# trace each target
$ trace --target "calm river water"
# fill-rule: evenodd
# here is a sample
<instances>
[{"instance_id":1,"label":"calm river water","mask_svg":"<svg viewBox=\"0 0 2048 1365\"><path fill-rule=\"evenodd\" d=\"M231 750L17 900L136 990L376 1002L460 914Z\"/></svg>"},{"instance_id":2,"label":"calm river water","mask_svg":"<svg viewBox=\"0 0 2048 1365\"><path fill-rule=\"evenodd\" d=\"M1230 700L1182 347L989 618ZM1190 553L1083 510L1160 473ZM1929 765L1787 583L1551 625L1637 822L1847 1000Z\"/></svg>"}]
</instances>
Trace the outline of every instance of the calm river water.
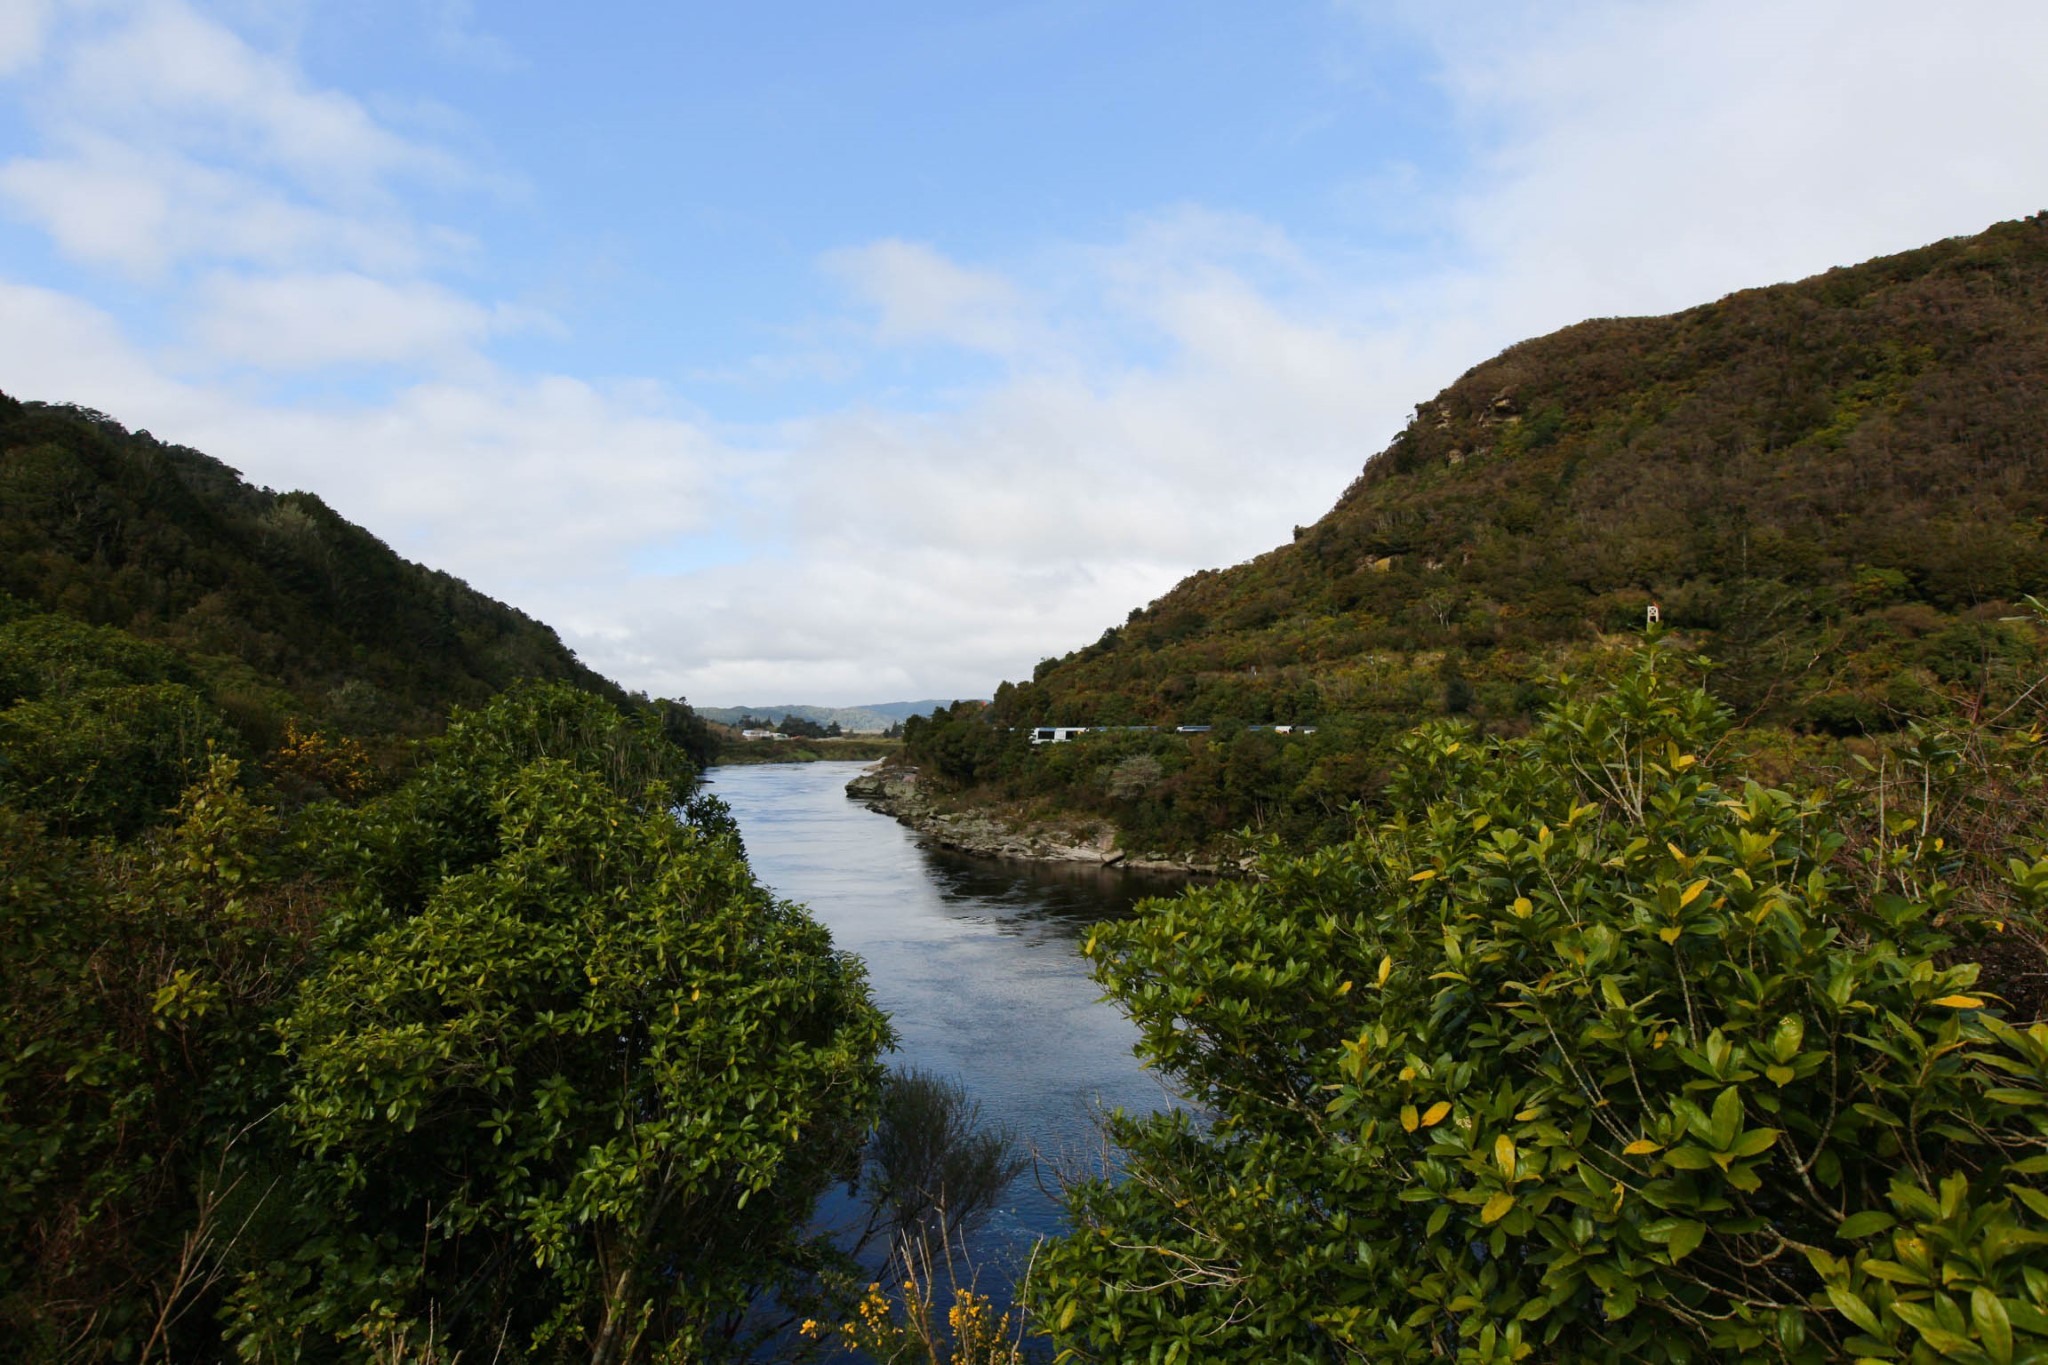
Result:
<instances>
[{"instance_id":1,"label":"calm river water","mask_svg":"<svg viewBox=\"0 0 2048 1365\"><path fill-rule=\"evenodd\" d=\"M714 768L710 787L737 816L755 875L782 897L804 903L830 930L838 946L865 959L875 1000L890 1014L900 1042L892 1064L912 1065L956 1079L980 1102L983 1119L1005 1125L1041 1156L1039 1178L1026 1172L968 1250L983 1271L1011 1271L1036 1238L1059 1230L1053 1168L1076 1161L1099 1170L1103 1149L1095 1115L1110 1107L1139 1111L1163 1107L1170 1098L1132 1057L1135 1029L1112 1005L1103 1002L1078 950L1088 924L1124 914L1142 896L1172 893L1176 883L1090 868L1047 868L999 863L920 848L908 828L845 797L844 785L864 764L814 763Z\"/></svg>"}]
</instances>

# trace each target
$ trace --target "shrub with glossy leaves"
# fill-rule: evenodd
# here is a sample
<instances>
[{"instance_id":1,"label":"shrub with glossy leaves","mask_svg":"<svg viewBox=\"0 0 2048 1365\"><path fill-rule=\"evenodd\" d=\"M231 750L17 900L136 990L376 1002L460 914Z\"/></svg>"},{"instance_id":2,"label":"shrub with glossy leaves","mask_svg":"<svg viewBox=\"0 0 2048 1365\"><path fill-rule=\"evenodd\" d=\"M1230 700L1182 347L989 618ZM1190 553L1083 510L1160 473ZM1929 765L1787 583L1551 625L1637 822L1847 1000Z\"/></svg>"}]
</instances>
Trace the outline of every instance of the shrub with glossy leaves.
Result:
<instances>
[{"instance_id":1,"label":"shrub with glossy leaves","mask_svg":"<svg viewBox=\"0 0 2048 1365\"><path fill-rule=\"evenodd\" d=\"M1405 743L1394 820L1345 846L1268 862L1266 880L1198 889L1096 932L1089 946L1102 980L1143 1028L1142 1053L1211 1114L1116 1121L1125 1175L1073 1190L1074 1230L1038 1260L1036 1311L1075 1358L1118 1361L1944 1359L2003 1362L2042 1358L2048 1337L2048 1027L2009 1024L1954 951L1938 830L1850 857L1848 793L1794 794L1743 781L1719 747L1726 718L1672 655L1652 646L1599 687L1571 686L1526 739L1480 740L1458 725L1426 726Z\"/></svg>"},{"instance_id":2,"label":"shrub with glossy leaves","mask_svg":"<svg viewBox=\"0 0 2048 1365\"><path fill-rule=\"evenodd\" d=\"M347 1357L399 1336L485 1359L621 1361L718 1355L754 1297L822 1255L803 1244L813 1200L858 1159L889 1035L857 962L834 951L824 927L755 884L732 837L678 822L657 735L646 748L606 704L543 686L514 694L460 720L420 786L363 813L372 836L344 857L367 861L354 908L331 925L324 960L278 1027L288 1071L279 1120L300 1166L291 1253L245 1274L232 1307L239 1347L250 1359ZM421 848L446 850L441 861L374 876L379 858L417 859ZM473 793L492 815L489 828L454 827L475 817L454 794ZM440 821L426 832L402 828L425 811Z\"/></svg>"}]
</instances>

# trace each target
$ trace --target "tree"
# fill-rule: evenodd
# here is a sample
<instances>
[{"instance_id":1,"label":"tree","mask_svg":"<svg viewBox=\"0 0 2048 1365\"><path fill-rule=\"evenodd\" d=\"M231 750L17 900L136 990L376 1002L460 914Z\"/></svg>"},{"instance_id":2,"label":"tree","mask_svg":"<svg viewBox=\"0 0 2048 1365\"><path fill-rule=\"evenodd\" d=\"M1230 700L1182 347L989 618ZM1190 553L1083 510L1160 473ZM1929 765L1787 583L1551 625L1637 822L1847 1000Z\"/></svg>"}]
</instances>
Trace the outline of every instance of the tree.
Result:
<instances>
[{"instance_id":1,"label":"tree","mask_svg":"<svg viewBox=\"0 0 2048 1365\"><path fill-rule=\"evenodd\" d=\"M857 962L833 951L826 931L799 908L774 900L751 879L734 839L677 821L673 788L657 780L632 792L638 728L597 699L539 687L459 720L419 791L382 809L385 821L446 809L451 792L478 790L495 827L438 846L469 854L437 877L374 877L333 922L324 969L307 979L278 1030L289 1072L279 1121L299 1168L297 1253L248 1272L232 1306L244 1353L320 1352L323 1340L433 1339L467 1354L611 1362L646 1358L655 1344L695 1360L723 1349L752 1299L819 1257L803 1245L812 1202L858 1158L889 1037ZM416 856L427 840L366 841L361 857Z\"/></svg>"},{"instance_id":2,"label":"tree","mask_svg":"<svg viewBox=\"0 0 2048 1365\"><path fill-rule=\"evenodd\" d=\"M1742 780L1719 744L1727 716L1662 647L1636 654L1602 687L1569 686L1527 739L1477 742L1469 728L1440 722L1410 736L1391 789L1395 818L1344 846L1267 861L1265 880L1203 888L1096 931L1088 946L1101 979L1142 1027L1141 1052L1207 1112L1114 1121L1125 1172L1070 1191L1075 1230L1040 1255L1034 1287L1039 1315L1076 1359L1329 1360L2037 1359L2048 1346L2048 1199L2033 1184L2048 1164L2048 1026L2008 1024L1957 952L1952 856L1914 820L1867 821L1846 792L1796 795ZM2004 914L2026 915L2048 895L2048 860L2013 862ZM1849 857L1844 830L1877 830Z\"/></svg>"}]
</instances>

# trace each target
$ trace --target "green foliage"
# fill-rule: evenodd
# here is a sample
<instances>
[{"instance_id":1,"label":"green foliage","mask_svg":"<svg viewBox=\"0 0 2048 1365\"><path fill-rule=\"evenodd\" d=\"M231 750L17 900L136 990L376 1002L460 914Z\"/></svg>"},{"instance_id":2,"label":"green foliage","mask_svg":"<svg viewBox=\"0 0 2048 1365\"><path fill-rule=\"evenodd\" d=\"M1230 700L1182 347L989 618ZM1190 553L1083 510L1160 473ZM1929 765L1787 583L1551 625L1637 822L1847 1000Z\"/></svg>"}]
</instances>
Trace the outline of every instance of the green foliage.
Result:
<instances>
[{"instance_id":1,"label":"green foliage","mask_svg":"<svg viewBox=\"0 0 2048 1365\"><path fill-rule=\"evenodd\" d=\"M85 688L166 682L193 683L192 671L170 650L111 627L96 627L60 615L26 613L0 626L0 707L24 700L62 699Z\"/></svg>"},{"instance_id":2,"label":"green foliage","mask_svg":"<svg viewBox=\"0 0 2048 1365\"><path fill-rule=\"evenodd\" d=\"M369 804L323 845L337 875L350 877L366 891L358 901L384 915L414 912L444 877L463 873L498 856L501 824L492 793L535 760L558 759L594 775L641 814L683 809L717 820L716 802L693 794L697 770L686 755L669 743L659 714L624 712L610 702L560 684L522 683L477 710L458 710L411 783Z\"/></svg>"},{"instance_id":3,"label":"green foliage","mask_svg":"<svg viewBox=\"0 0 2048 1365\"><path fill-rule=\"evenodd\" d=\"M1115 728L1079 735L1063 743L1031 746L1024 731L996 726L986 708L964 713L957 708L908 725L904 755L920 769L1002 799L1053 803L1065 811L1105 817L1117 826L1127 849L1178 849L1232 842L1241 831L1307 845L1342 839L1352 828L1356 803L1376 790L1383 763L1373 752L1382 730L1375 721L1343 718L1300 734L1226 723L1202 734L1186 735L1144 727Z\"/></svg>"},{"instance_id":4,"label":"green foliage","mask_svg":"<svg viewBox=\"0 0 2048 1365\"><path fill-rule=\"evenodd\" d=\"M1390 822L1340 847L1267 861L1265 881L1203 888L1096 931L1089 947L1102 980L1142 1028L1141 1054L1179 1083L1207 1115L1116 1120L1124 1177L1072 1190L1073 1231L1038 1258L1035 1311L1077 1359L1831 1360L1846 1357L2019 1361L2048 1349L2048 1104L2048 1027L2009 1026L1956 950L1957 870L1936 829L1912 836L1890 812L1871 825L1850 791L1798 795L1742 779L1722 745L1727 715L1656 647L1598 688L1568 687L1525 739L1478 739L1468 727L1436 723L1403 742ZM2007 917L2018 922L2041 877L2028 858L2007 873Z\"/></svg>"},{"instance_id":5,"label":"green foliage","mask_svg":"<svg viewBox=\"0 0 2048 1365\"><path fill-rule=\"evenodd\" d=\"M0 1221L11 1232L0 1252L0 1319L25 1359L190 1358L176 1328L224 1272L235 1239L221 1221L223 1169L247 1164L249 1122L275 1102L275 1046L265 1027L299 974L317 898L280 857L281 832L275 818L240 792L236 764L217 756L181 801L172 824L129 846L93 848L52 837L31 817L0 805L0 1021Z\"/></svg>"},{"instance_id":6,"label":"green foliage","mask_svg":"<svg viewBox=\"0 0 2048 1365\"><path fill-rule=\"evenodd\" d=\"M623 801L603 780L560 759L538 759L493 784L499 853L482 866L442 881L419 911L336 956L303 990L280 1031L291 1075L282 1119L304 1161L321 1229L287 1265L248 1280L236 1304L246 1349L280 1350L292 1336L372 1335L406 1318L474 1349L577 1348L598 1359L632 1359L641 1341L700 1356L760 1288L789 1273L811 1202L857 1152L887 1033L855 963L832 952L825 931L798 909L771 901L753 882L731 844L679 825L662 802Z\"/></svg>"},{"instance_id":7,"label":"green foliage","mask_svg":"<svg viewBox=\"0 0 2048 1365\"><path fill-rule=\"evenodd\" d=\"M201 773L211 750L232 746L236 737L196 691L176 682L141 685L85 687L60 697L18 702L0 713L0 800L42 816L64 833L129 835L162 817L184 787Z\"/></svg>"},{"instance_id":8,"label":"green foliage","mask_svg":"<svg viewBox=\"0 0 2048 1365\"><path fill-rule=\"evenodd\" d=\"M201 775L210 749L234 747L236 738L215 709L190 685L192 673L174 653L112 628L94 627L59 616L29 613L0 625L0 801L37 814L64 833L128 835L163 818L185 786Z\"/></svg>"},{"instance_id":9,"label":"green foliage","mask_svg":"<svg viewBox=\"0 0 2048 1365\"><path fill-rule=\"evenodd\" d=\"M445 1358L624 1361L743 1353L737 1333L757 1295L814 1278L832 1259L806 1232L818 1192L851 1173L867 1131L889 1034L856 964L801 909L776 901L751 880L727 811L693 792L694 769L652 709L631 712L561 684L528 684L453 720L411 782L354 809L318 803L288 819L246 793L232 759L207 759L169 821L121 843L61 838L34 816L0 803L0 1165L0 1323L28 1360Z\"/></svg>"}]
</instances>

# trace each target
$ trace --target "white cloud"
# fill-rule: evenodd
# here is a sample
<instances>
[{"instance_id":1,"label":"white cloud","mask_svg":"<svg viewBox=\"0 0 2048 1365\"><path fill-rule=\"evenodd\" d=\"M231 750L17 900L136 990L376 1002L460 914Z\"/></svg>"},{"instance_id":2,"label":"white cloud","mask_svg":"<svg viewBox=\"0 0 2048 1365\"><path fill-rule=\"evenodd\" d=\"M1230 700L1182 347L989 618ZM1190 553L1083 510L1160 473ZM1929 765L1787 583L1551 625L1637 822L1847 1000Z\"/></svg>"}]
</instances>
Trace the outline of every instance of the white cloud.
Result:
<instances>
[{"instance_id":1,"label":"white cloud","mask_svg":"<svg viewBox=\"0 0 2048 1365\"><path fill-rule=\"evenodd\" d=\"M603 386L565 377L484 375L410 386L380 405L325 408L267 405L230 390L171 378L104 313L56 292L0 281L0 369L7 391L17 397L80 403L222 458L259 485L311 489L401 550L528 608L542 595L568 593L578 618L601 623L612 606L608 593L631 577L628 561L639 546L708 529L745 513L733 504L745 481L747 456L724 446L639 384Z\"/></svg>"},{"instance_id":2,"label":"white cloud","mask_svg":"<svg viewBox=\"0 0 2048 1365\"><path fill-rule=\"evenodd\" d=\"M1786 280L2029 213L2048 203L2048 8L2028 0L1978 0L1934 8L1911 0L1695 0L1684 4L1610 0L1567 7L1525 4L1486 14L1439 7L1420 21L1443 60L1444 78L1466 117L1496 139L1457 204L1455 221L1486 289L1520 292L1502 317L1527 329L1554 327L1589 315L1667 311L1746 286Z\"/></svg>"},{"instance_id":3,"label":"white cloud","mask_svg":"<svg viewBox=\"0 0 2048 1365\"><path fill-rule=\"evenodd\" d=\"M171 145L208 155L225 156L282 171L319 199L344 200L380 197L393 176L412 175L438 181L461 175L454 159L384 127L358 100L336 90L315 88L287 57L257 50L228 28L178 0L132 0L112 7L114 22L85 34L72 50L59 93L62 120L89 120L145 145Z\"/></svg>"},{"instance_id":4,"label":"white cloud","mask_svg":"<svg viewBox=\"0 0 2048 1365\"><path fill-rule=\"evenodd\" d=\"M422 7L430 19L432 40L440 51L466 64L490 71L503 73L527 70L530 64L503 39L477 28L473 0L428 0Z\"/></svg>"},{"instance_id":5,"label":"white cloud","mask_svg":"<svg viewBox=\"0 0 2048 1365\"><path fill-rule=\"evenodd\" d=\"M993 272L962 267L926 244L890 239L829 252L821 263L826 272L844 282L861 301L877 309L876 339L886 345L933 341L1000 355L1013 354L1036 330L1026 318L1021 292L1008 280Z\"/></svg>"},{"instance_id":6,"label":"white cloud","mask_svg":"<svg viewBox=\"0 0 2048 1365\"><path fill-rule=\"evenodd\" d=\"M446 152L394 129L353 96L312 83L289 54L261 49L185 0L108 0L68 7L44 69L25 88L41 147L0 164L0 206L44 231L64 255L161 293L172 327L185 333L164 362L189 374L230 366L297 374L337 366L406 364L440 373L483 369L481 347L506 332L553 325L530 310L478 300L430 277L474 250L465 233L417 219L406 198L412 188L477 181ZM458 2L441 19L459 28L464 16Z\"/></svg>"},{"instance_id":7,"label":"white cloud","mask_svg":"<svg viewBox=\"0 0 2048 1365\"><path fill-rule=\"evenodd\" d=\"M49 0L8 0L8 4L0 5L0 76L7 76L36 63L42 52L50 8Z\"/></svg>"},{"instance_id":8,"label":"white cloud","mask_svg":"<svg viewBox=\"0 0 2048 1365\"><path fill-rule=\"evenodd\" d=\"M61 155L17 158L0 166L0 198L12 203L16 213L46 231L68 257L146 280L161 278L177 263L210 261L276 267L313 262L339 262L374 271L416 271L434 254L417 231L395 213L335 213L298 200L248 173L208 165L175 153L151 152L99 132L73 133Z\"/></svg>"},{"instance_id":9,"label":"white cloud","mask_svg":"<svg viewBox=\"0 0 2048 1365\"><path fill-rule=\"evenodd\" d=\"M118 414L128 425L150 425L132 413L145 412L171 432L190 422L197 410L186 387L165 376L156 363L128 340L120 324L112 317L64 293L0 279L0 388L16 398L76 402Z\"/></svg>"},{"instance_id":10,"label":"white cloud","mask_svg":"<svg viewBox=\"0 0 2048 1365\"><path fill-rule=\"evenodd\" d=\"M270 370L303 371L341 365L406 364L446 365L463 358L495 333L513 329L525 319L514 310L486 308L445 288L423 282L392 283L349 272L252 278L222 274L204 282L192 336L210 357Z\"/></svg>"},{"instance_id":11,"label":"white cloud","mask_svg":"<svg viewBox=\"0 0 2048 1365\"><path fill-rule=\"evenodd\" d=\"M781 557L635 584L602 627L586 618L573 632L588 654L653 688L714 701L763 701L769 692L865 702L896 695L985 695L999 678L1024 676L1038 657L1082 645L1195 568L1233 562L1266 550L1331 503L1421 385L1432 363L1395 338L1360 335L1303 307L1281 307L1238 272L1188 246L1164 269L1160 240L1197 238L1255 264L1300 260L1289 241L1273 230L1196 233L1194 215L1135 224L1128 242L1069 254L1071 294L1116 294L1119 329L1135 318L1157 335L1163 362L1106 366L1087 375L1051 357L943 412L855 409L786 424L763 485L776 493L788 539ZM1020 297L1019 285L939 259L929 275L972 274L996 297Z\"/></svg>"}]
</instances>

